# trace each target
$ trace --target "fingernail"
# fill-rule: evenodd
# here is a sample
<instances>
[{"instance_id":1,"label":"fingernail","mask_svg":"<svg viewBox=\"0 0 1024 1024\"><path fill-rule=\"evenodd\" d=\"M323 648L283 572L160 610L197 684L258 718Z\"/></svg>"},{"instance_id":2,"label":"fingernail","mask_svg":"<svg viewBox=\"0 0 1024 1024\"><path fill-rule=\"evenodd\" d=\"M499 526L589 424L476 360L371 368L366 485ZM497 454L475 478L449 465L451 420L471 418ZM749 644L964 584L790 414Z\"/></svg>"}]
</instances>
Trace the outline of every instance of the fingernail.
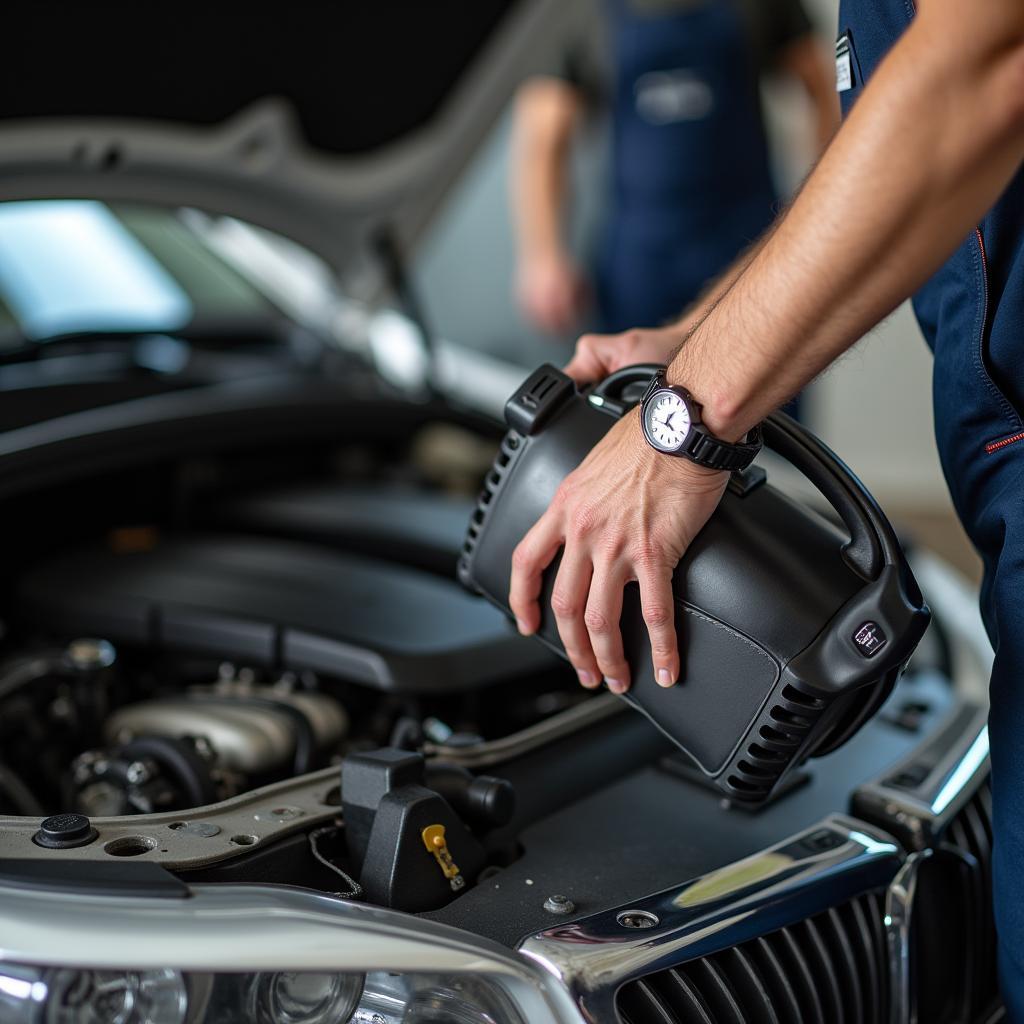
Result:
<instances>
[{"instance_id":1,"label":"fingernail","mask_svg":"<svg viewBox=\"0 0 1024 1024\"><path fill-rule=\"evenodd\" d=\"M524 620L516 618L517 629L523 636L530 635L531 630L528 624Z\"/></svg>"},{"instance_id":2,"label":"fingernail","mask_svg":"<svg viewBox=\"0 0 1024 1024\"><path fill-rule=\"evenodd\" d=\"M608 687L613 693L618 694L624 693L626 689L626 685L621 681L609 678L606 678L605 681Z\"/></svg>"},{"instance_id":3,"label":"fingernail","mask_svg":"<svg viewBox=\"0 0 1024 1024\"><path fill-rule=\"evenodd\" d=\"M587 671L579 671L578 674L579 682L585 687L592 687L595 683L593 675Z\"/></svg>"},{"instance_id":4,"label":"fingernail","mask_svg":"<svg viewBox=\"0 0 1024 1024\"><path fill-rule=\"evenodd\" d=\"M671 686L673 682L671 672L666 668L662 668L658 670L657 677L657 681L660 686L665 687Z\"/></svg>"}]
</instances>

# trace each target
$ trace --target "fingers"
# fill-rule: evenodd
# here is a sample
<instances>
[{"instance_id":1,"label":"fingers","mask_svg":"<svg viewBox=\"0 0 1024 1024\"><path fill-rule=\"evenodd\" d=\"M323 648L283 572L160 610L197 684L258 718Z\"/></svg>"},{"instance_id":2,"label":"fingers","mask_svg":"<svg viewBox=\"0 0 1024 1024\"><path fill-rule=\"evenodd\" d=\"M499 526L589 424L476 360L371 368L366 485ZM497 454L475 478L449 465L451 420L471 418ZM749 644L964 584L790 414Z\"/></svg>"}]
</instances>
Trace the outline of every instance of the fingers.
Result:
<instances>
[{"instance_id":1,"label":"fingers","mask_svg":"<svg viewBox=\"0 0 1024 1024\"><path fill-rule=\"evenodd\" d=\"M591 644L584 617L593 570L590 558L566 549L552 593L551 603L562 644L570 661L576 670L580 683L587 688L597 688L601 683L601 674Z\"/></svg>"},{"instance_id":2,"label":"fingers","mask_svg":"<svg viewBox=\"0 0 1024 1024\"><path fill-rule=\"evenodd\" d=\"M540 611L537 600L541 591L544 570L548 567L554 558L562 541L559 520L549 510L529 531L513 552L509 600L520 634L531 636L540 626Z\"/></svg>"},{"instance_id":3,"label":"fingers","mask_svg":"<svg viewBox=\"0 0 1024 1024\"><path fill-rule=\"evenodd\" d=\"M563 371L579 383L597 382L604 379L613 370L612 361L614 354L614 341L617 336L608 335L584 334L577 342L574 355Z\"/></svg>"},{"instance_id":4,"label":"fingers","mask_svg":"<svg viewBox=\"0 0 1024 1024\"><path fill-rule=\"evenodd\" d=\"M597 664L610 690L616 693L623 693L628 689L630 681L630 671L624 655L620 623L626 577L614 568L595 567L585 611L584 619Z\"/></svg>"},{"instance_id":5,"label":"fingers","mask_svg":"<svg viewBox=\"0 0 1024 1024\"><path fill-rule=\"evenodd\" d=\"M675 607L671 570L650 569L638 573L642 611L650 639L655 681L661 686L668 687L678 681L680 662L677 633L675 627Z\"/></svg>"}]
</instances>

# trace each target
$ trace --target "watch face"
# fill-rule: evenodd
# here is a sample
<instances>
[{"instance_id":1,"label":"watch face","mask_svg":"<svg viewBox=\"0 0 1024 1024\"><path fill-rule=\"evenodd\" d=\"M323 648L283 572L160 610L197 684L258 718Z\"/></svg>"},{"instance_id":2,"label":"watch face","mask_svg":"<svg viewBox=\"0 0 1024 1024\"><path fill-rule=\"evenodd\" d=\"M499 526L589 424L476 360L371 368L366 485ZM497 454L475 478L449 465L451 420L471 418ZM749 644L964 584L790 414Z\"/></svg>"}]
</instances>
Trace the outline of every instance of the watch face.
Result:
<instances>
[{"instance_id":1,"label":"watch face","mask_svg":"<svg viewBox=\"0 0 1024 1024\"><path fill-rule=\"evenodd\" d=\"M644 414L647 437L654 446L665 451L675 451L679 449L688 435L691 424L691 417L688 407L681 397L669 391L663 391L655 394L645 407Z\"/></svg>"}]
</instances>

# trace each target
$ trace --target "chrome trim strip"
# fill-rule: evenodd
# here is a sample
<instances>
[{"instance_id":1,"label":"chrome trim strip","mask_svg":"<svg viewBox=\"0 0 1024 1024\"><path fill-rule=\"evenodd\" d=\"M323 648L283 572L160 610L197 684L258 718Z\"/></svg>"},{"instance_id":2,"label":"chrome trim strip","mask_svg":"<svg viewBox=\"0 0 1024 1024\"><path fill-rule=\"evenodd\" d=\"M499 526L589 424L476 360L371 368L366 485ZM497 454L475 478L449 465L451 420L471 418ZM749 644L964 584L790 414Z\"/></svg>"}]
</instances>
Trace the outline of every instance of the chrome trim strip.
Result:
<instances>
[{"instance_id":1,"label":"chrome trim strip","mask_svg":"<svg viewBox=\"0 0 1024 1024\"><path fill-rule=\"evenodd\" d=\"M669 890L616 909L545 930L522 941L519 951L545 968L568 988L587 1022L616 1021L615 993L623 983L719 950L794 923L863 892L889 886L903 864L904 855L892 836L854 819L833 815L817 825L757 854ZM654 916L659 924L641 929L624 928L619 919L626 910Z\"/></svg>"},{"instance_id":2,"label":"chrome trim strip","mask_svg":"<svg viewBox=\"0 0 1024 1024\"><path fill-rule=\"evenodd\" d=\"M909 850L921 850L933 844L948 823L973 796L990 770L987 707L964 703L952 712L941 728L927 743L920 746L874 779L858 787L852 797L853 813L893 832ZM917 786L906 788L892 784L892 780L913 767L931 763L932 767Z\"/></svg>"},{"instance_id":3,"label":"chrome trim strip","mask_svg":"<svg viewBox=\"0 0 1024 1024\"><path fill-rule=\"evenodd\" d=\"M891 1010L891 1024L917 1024L916 1012L912 1005L910 966L911 931L914 903L919 872L923 861L932 855L931 849L911 854L892 882L886 896L884 925L886 933L890 974L893 990L893 998Z\"/></svg>"},{"instance_id":4,"label":"chrome trim strip","mask_svg":"<svg viewBox=\"0 0 1024 1024\"><path fill-rule=\"evenodd\" d=\"M188 899L121 898L77 892L49 892L0 888L0 961L116 970L170 968L204 973L223 971L416 971L484 974L505 989L529 1024L583 1024L568 994L547 973L498 944L457 929L398 912L361 905L290 887L231 885L195 885Z\"/></svg>"}]
</instances>

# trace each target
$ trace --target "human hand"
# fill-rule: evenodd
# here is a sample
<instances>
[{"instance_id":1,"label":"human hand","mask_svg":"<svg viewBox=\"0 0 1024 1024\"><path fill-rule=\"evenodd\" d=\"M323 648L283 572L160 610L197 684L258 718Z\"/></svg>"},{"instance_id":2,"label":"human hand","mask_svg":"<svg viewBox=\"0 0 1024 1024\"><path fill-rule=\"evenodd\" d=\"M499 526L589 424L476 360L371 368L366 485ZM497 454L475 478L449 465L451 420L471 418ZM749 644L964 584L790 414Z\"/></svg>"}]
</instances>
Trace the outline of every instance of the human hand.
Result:
<instances>
[{"instance_id":1,"label":"human hand","mask_svg":"<svg viewBox=\"0 0 1024 1024\"><path fill-rule=\"evenodd\" d=\"M637 409L620 420L560 486L550 506L514 550L509 602L523 636L536 632L540 624L539 598L544 570L565 547L550 601L562 643L582 685L595 689L603 677L612 691L623 694L631 682L624 654L620 625L624 586L638 581L643 615L649 633L656 681L664 687L676 683L680 671L672 575L684 552L716 508L728 481L728 474L654 452L643 439Z\"/></svg>"},{"instance_id":2,"label":"human hand","mask_svg":"<svg viewBox=\"0 0 1024 1024\"><path fill-rule=\"evenodd\" d=\"M519 305L527 320L536 327L548 333L563 335L575 326L586 303L588 288L586 282L571 260L563 254L544 254L524 258L518 267L516 288Z\"/></svg>"},{"instance_id":3,"label":"human hand","mask_svg":"<svg viewBox=\"0 0 1024 1024\"><path fill-rule=\"evenodd\" d=\"M620 368L641 363L667 364L686 334L676 325L671 325L666 327L650 329L636 328L617 334L584 334L578 340L573 358L565 368L565 372L579 383L598 382Z\"/></svg>"}]
</instances>

